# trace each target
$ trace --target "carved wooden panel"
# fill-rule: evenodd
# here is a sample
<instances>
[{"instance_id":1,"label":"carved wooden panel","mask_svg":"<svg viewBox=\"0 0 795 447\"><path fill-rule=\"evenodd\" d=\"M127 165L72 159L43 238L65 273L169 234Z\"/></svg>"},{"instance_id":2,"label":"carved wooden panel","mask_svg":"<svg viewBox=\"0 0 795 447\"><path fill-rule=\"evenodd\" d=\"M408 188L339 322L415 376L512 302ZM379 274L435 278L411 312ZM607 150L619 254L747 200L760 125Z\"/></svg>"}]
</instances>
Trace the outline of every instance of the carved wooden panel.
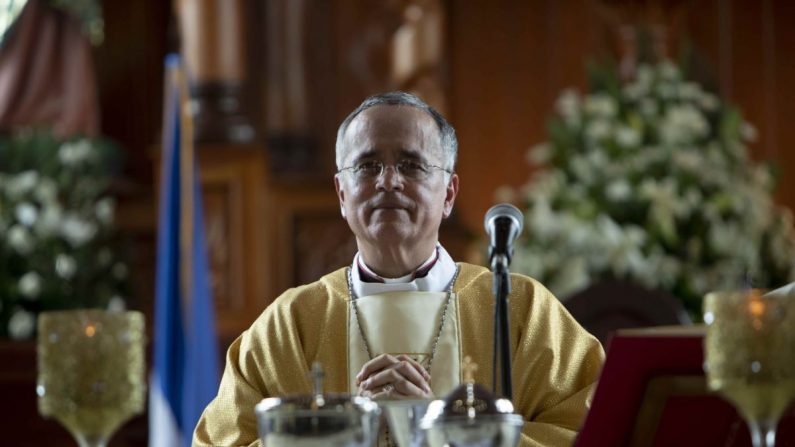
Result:
<instances>
[{"instance_id":1,"label":"carved wooden panel","mask_svg":"<svg viewBox=\"0 0 795 447\"><path fill-rule=\"evenodd\" d=\"M338 203L331 178L327 182L304 184L270 184L269 206L270 224L273 229L270 237L271 247L278 262L274 263L274 280L271 289L274 298L288 288L315 281L325 274L343 266L350 264L356 251L355 240L347 224L340 215Z\"/></svg>"},{"instance_id":2,"label":"carved wooden panel","mask_svg":"<svg viewBox=\"0 0 795 447\"><path fill-rule=\"evenodd\" d=\"M305 212L298 212L293 216L292 241L294 255L293 264L293 276L295 284L305 284L316 280L325 274L344 266L350 265L357 250L356 241L346 221L341 218L337 207L327 210L312 210Z\"/></svg>"},{"instance_id":3,"label":"carved wooden panel","mask_svg":"<svg viewBox=\"0 0 795 447\"><path fill-rule=\"evenodd\" d=\"M198 148L204 202L205 222L211 273L211 284L215 305L218 333L224 341L236 336L250 325L267 304L265 286L270 263L264 233L268 226L264 223L266 198L265 184L266 160L263 148L230 145L226 146L203 146Z\"/></svg>"},{"instance_id":4,"label":"carved wooden panel","mask_svg":"<svg viewBox=\"0 0 795 447\"><path fill-rule=\"evenodd\" d=\"M239 311L245 307L245 300L243 294L242 261L242 253L244 241L241 240L242 232L237 229L241 223L242 187L240 178L228 176L229 172L218 171L209 166L204 168L203 185L206 233L211 274L210 283L217 310L221 312L228 311Z\"/></svg>"}]
</instances>

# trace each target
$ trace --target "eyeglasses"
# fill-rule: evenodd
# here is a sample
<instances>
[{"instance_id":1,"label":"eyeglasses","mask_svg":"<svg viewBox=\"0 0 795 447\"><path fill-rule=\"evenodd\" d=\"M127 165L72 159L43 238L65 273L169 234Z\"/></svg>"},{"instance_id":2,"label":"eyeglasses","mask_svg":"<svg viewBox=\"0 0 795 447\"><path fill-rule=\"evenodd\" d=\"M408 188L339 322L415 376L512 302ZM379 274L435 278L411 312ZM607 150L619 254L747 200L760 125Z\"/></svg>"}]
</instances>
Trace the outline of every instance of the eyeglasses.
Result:
<instances>
[{"instance_id":1,"label":"eyeglasses","mask_svg":"<svg viewBox=\"0 0 795 447\"><path fill-rule=\"evenodd\" d=\"M407 180L419 181L427 179L434 169L441 170L452 175L451 171L440 166L433 165L410 159L402 159L393 165L397 173ZM370 160L360 162L354 165L340 169L338 173L346 171L350 171L355 178L361 180L375 180L381 176L388 165L379 160Z\"/></svg>"}]
</instances>

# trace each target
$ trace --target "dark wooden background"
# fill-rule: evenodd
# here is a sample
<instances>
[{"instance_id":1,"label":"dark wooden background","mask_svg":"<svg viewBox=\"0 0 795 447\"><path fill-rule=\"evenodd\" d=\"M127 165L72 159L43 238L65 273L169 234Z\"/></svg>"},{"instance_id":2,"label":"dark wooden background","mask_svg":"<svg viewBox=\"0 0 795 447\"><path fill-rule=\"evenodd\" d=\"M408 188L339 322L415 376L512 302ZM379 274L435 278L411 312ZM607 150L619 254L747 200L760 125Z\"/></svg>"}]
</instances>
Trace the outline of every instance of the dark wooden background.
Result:
<instances>
[{"instance_id":1,"label":"dark wooden background","mask_svg":"<svg viewBox=\"0 0 795 447\"><path fill-rule=\"evenodd\" d=\"M577 0L505 0L493 2L410 0L234 0L243 11L244 72L243 99L258 137L247 145L224 144L200 145L220 337L224 344L246 327L281 290L349 262L354 245L338 213L333 187L335 129L342 118L369 94L396 88L414 88L426 93L457 128L460 145L458 170L462 183L453 219L444 225L442 239L457 258L471 258L477 253L484 212L495 202L494 191L502 185L519 186L530 178L533 169L523 161L527 148L545 139L545 123L559 92L566 87L585 88L587 62L615 55L616 25L598 11L605 4L656 4L652 2ZM178 48L178 19L170 2L150 1L104 2L106 39L94 52L101 104L103 133L119 142L126 153L126 168L115 186L120 201L118 221L129 248L134 284L131 306L145 311L151 317L155 259L156 189L163 86L163 62L166 52ZM759 139L751 148L754 158L776 162L784 174L776 194L778 202L795 210L795 144L795 127L787 123L795 112L795 28L795 3L787 0L703 0L658 2L662 11L680 10L670 40L673 53L681 42L690 42L700 62L702 80L719 88L722 95L743 108L746 118L758 128ZM12 445L49 445L65 433L52 422L39 421L35 411L35 358L31 345L4 343L0 349L8 363L0 369L0 384L12 393L0 413L0 421L12 434ZM415 27L441 45L407 78L396 77L390 46L402 30ZM111 445L143 445L147 433L143 416L127 426ZM301 17L296 26L285 25L289 13ZM280 96L289 84L300 93Z\"/></svg>"}]
</instances>

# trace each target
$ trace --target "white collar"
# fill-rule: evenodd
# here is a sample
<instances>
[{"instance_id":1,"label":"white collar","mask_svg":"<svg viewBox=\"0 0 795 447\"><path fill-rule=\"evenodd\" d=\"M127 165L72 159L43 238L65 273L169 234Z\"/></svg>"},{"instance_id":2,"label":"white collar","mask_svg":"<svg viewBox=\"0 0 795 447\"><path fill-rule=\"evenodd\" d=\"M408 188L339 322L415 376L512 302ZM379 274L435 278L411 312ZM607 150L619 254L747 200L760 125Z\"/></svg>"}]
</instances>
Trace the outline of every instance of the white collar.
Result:
<instances>
[{"instance_id":1,"label":"white collar","mask_svg":"<svg viewBox=\"0 0 795 447\"><path fill-rule=\"evenodd\" d=\"M412 275L401 278L407 282L393 282L385 283L365 282L361 280L358 266L361 254L357 253L351 266L351 278L353 291L356 297L366 296L389 292L410 291L443 292L448 289L456 271L457 267L449 254L441 245L437 243L438 259L426 276L409 281Z\"/></svg>"}]
</instances>

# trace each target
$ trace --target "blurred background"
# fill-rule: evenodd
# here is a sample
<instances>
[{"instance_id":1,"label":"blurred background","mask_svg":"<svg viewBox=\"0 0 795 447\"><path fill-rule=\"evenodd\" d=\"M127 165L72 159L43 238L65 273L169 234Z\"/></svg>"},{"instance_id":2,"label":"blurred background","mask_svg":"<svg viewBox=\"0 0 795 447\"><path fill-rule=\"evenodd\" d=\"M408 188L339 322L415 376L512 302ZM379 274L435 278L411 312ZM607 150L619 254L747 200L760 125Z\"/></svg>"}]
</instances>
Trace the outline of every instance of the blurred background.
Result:
<instances>
[{"instance_id":1,"label":"blurred background","mask_svg":"<svg viewBox=\"0 0 795 447\"><path fill-rule=\"evenodd\" d=\"M787 122L795 110L795 33L789 23L795 15L795 4L786 0L668 1L597 0L472 2L457 0L197 0L108 2L27 0L2 2L0 62L0 187L1 270L0 386L12 397L0 415L3 425L25 436L19 445L45 445L67 432L35 415L35 314L47 308L93 306L138 309L153 321L159 181L164 95L164 59L169 52L182 52L187 70L197 158L200 167L217 333L222 350L282 291L350 263L356 244L340 214L333 186L335 137L338 123L368 95L389 90L412 90L443 113L458 131L461 190L452 217L443 224L441 241L456 259L481 262L484 212L497 201L509 200L527 212L528 233L522 240L514 270L540 277L563 300L613 280L600 295L616 295L615 287L640 287L665 302L645 323L679 323L698 319L698 297L716 282L731 260L770 274L769 282L792 282L795 247L791 211L795 206L795 128ZM147 437L146 417L141 415L116 436L110 445L144 445ZM52 224L76 221L51 237L36 231L50 195L62 201ZM560 235L542 231L544 222L566 222ZM640 154L664 154L646 164L634 158ZM584 322L592 310L570 303ZM52 177L51 193L35 189ZM48 261L45 268L33 263L39 254ZM558 257L538 261L545 252Z\"/></svg>"}]
</instances>

